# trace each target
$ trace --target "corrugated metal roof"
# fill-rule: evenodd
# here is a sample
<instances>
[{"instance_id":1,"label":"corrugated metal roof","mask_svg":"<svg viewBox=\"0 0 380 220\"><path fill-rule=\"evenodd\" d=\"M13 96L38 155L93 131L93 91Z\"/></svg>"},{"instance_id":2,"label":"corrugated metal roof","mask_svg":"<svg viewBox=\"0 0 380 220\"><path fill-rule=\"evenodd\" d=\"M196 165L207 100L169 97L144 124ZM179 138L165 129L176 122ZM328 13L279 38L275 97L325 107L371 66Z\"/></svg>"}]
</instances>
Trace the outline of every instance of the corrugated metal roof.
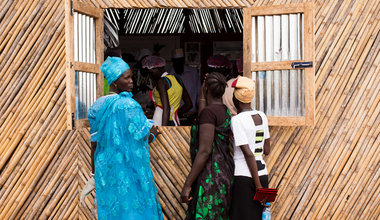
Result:
<instances>
[{"instance_id":1,"label":"corrugated metal roof","mask_svg":"<svg viewBox=\"0 0 380 220\"><path fill-rule=\"evenodd\" d=\"M242 33L243 25L242 9L233 8L231 9L179 9L156 9L105 9L105 17L116 26L119 31L119 34L169 34L192 33Z\"/></svg>"}]
</instances>

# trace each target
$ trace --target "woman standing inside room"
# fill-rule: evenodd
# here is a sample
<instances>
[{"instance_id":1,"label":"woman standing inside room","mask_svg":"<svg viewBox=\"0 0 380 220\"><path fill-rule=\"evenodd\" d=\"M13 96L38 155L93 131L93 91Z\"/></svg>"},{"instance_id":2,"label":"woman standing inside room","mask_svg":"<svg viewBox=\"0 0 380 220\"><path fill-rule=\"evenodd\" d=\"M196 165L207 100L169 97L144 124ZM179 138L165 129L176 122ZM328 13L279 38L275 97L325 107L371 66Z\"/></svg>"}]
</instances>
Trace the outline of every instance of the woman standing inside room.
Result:
<instances>
[{"instance_id":1,"label":"woman standing inside room","mask_svg":"<svg viewBox=\"0 0 380 220\"><path fill-rule=\"evenodd\" d=\"M142 67L148 69L151 77L153 79L155 86L153 90L152 99L156 106L153 118L155 125L162 126L180 126L179 116L186 112L192 108L192 103L189 95L180 78L173 75L169 75L165 70L165 66L166 62L162 57L154 56L148 56L142 60ZM185 102L180 108L181 100Z\"/></svg>"},{"instance_id":2,"label":"woman standing inside room","mask_svg":"<svg viewBox=\"0 0 380 220\"><path fill-rule=\"evenodd\" d=\"M188 209L186 215L186 219L190 220L195 219L228 219L231 196L231 184L233 177L233 172L234 168L233 161L229 148L231 131L230 128L230 114L227 108L222 102L222 96L224 93L226 85L225 77L219 73L213 72L206 77L200 96L198 123L191 128L191 136L190 151L192 162L192 168L187 178L181 193L181 202L188 202Z\"/></svg>"},{"instance_id":3,"label":"woman standing inside room","mask_svg":"<svg viewBox=\"0 0 380 220\"><path fill-rule=\"evenodd\" d=\"M108 57L101 67L101 69L110 86L110 94L99 99L92 105L89 111L89 120L91 128L92 154L92 167L94 173L98 213L98 219L161 219L163 218L156 187L150 166L148 140L153 141L158 133L156 127L152 127L152 123L146 118L140 106L132 97L133 82L132 77L132 73L127 63L118 57Z\"/></svg>"},{"instance_id":4,"label":"woman standing inside room","mask_svg":"<svg viewBox=\"0 0 380 220\"><path fill-rule=\"evenodd\" d=\"M262 219L262 215L264 202L254 201L253 198L257 188L268 188L268 174L265 162L262 157L263 153L267 156L270 152L270 144L268 122L266 115L262 112L258 111L252 109L251 104L255 92L254 81L246 77L239 77L231 84L234 88L233 101L236 107L238 114L231 119L231 126L234 138L234 160L235 164L234 179L234 183L232 189L232 200L230 214L231 220L243 220Z\"/></svg>"}]
</instances>

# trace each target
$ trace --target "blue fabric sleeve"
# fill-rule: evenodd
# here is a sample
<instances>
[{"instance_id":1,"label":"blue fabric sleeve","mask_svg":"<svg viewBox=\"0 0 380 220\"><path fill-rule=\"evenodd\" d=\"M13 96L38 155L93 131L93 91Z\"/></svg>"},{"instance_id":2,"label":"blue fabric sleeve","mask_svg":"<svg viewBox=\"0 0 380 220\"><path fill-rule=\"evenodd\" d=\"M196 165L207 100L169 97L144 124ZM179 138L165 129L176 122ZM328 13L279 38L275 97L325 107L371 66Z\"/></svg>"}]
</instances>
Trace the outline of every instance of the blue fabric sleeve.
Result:
<instances>
[{"instance_id":1,"label":"blue fabric sleeve","mask_svg":"<svg viewBox=\"0 0 380 220\"><path fill-rule=\"evenodd\" d=\"M145 116L140 106L132 97L132 93L122 93L114 97L107 99L98 112L96 116L96 123L98 127L98 142L95 154L95 182L99 219L162 219L162 213L150 165L148 142L145 137L150 133L151 123Z\"/></svg>"},{"instance_id":2,"label":"blue fabric sleeve","mask_svg":"<svg viewBox=\"0 0 380 220\"><path fill-rule=\"evenodd\" d=\"M89 131L91 138L91 142L96 142L97 140L97 134L96 117L96 113L94 107L95 106L91 106L88 112L88 118L90 126L90 131ZM94 104L96 104L95 102Z\"/></svg>"}]
</instances>

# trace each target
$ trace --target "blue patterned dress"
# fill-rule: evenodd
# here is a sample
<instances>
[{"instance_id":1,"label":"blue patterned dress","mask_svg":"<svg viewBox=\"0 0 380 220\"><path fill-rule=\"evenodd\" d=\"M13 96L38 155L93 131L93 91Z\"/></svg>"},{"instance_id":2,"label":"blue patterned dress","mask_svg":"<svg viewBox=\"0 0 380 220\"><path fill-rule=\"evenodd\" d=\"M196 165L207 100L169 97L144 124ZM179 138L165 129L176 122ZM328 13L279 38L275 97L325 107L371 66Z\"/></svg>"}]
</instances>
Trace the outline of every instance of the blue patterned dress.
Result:
<instances>
[{"instance_id":1,"label":"blue patterned dress","mask_svg":"<svg viewBox=\"0 0 380 220\"><path fill-rule=\"evenodd\" d=\"M132 93L128 92L123 92L118 95L111 95L100 98L92 105L89 111L89 120L91 127L90 133L95 134L91 136L91 141L97 141L97 147L95 153L95 184L99 219L153 219L163 219L157 191L150 165L148 142L149 132L152 124L145 116L140 106L136 101L132 99Z\"/></svg>"}]
</instances>

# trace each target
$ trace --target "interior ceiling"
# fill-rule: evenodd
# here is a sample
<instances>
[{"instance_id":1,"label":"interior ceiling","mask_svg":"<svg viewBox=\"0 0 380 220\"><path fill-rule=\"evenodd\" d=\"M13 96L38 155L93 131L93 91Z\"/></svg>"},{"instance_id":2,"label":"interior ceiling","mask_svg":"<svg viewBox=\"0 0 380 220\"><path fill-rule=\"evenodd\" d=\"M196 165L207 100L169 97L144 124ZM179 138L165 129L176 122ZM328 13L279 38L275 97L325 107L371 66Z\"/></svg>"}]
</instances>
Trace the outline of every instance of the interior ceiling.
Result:
<instances>
[{"instance_id":1,"label":"interior ceiling","mask_svg":"<svg viewBox=\"0 0 380 220\"><path fill-rule=\"evenodd\" d=\"M174 34L195 33L199 34L216 33L242 33L243 27L243 22L242 9L238 8L234 8L230 9L105 9L104 13L106 26L111 24L116 29L117 29L120 35L135 34Z\"/></svg>"}]
</instances>

